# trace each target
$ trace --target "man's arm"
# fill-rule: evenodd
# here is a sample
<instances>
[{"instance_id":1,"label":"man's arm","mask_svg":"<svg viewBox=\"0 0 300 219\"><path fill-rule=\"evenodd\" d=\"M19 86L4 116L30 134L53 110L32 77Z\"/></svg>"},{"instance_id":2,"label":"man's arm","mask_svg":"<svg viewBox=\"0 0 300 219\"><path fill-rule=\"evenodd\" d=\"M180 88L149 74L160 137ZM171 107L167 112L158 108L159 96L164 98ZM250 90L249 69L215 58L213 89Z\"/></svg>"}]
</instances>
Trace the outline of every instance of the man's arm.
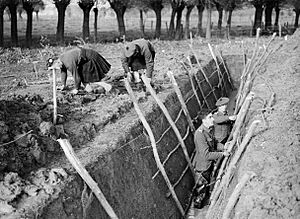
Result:
<instances>
[{"instance_id":1,"label":"man's arm","mask_svg":"<svg viewBox=\"0 0 300 219\"><path fill-rule=\"evenodd\" d=\"M152 75L154 68L154 56L153 58L152 53L149 46L150 46L148 42L148 41L144 40L146 41L144 41L139 45L141 49L141 55L143 55L145 59L147 73L147 77L152 77Z\"/></svg>"},{"instance_id":2,"label":"man's arm","mask_svg":"<svg viewBox=\"0 0 300 219\"><path fill-rule=\"evenodd\" d=\"M218 124L230 121L229 116L227 115L219 115L213 114L214 122Z\"/></svg>"},{"instance_id":3,"label":"man's arm","mask_svg":"<svg viewBox=\"0 0 300 219\"><path fill-rule=\"evenodd\" d=\"M204 155L207 160L212 160L210 161L216 160L221 157L223 156L223 152L215 152L211 151L211 150L205 139L205 137L203 133L196 131L199 133L196 133L195 144L198 149L199 149L200 153L204 153Z\"/></svg>"},{"instance_id":4,"label":"man's arm","mask_svg":"<svg viewBox=\"0 0 300 219\"><path fill-rule=\"evenodd\" d=\"M124 51L121 56L121 60L122 66L125 72L126 73L130 72L129 66L128 63L128 58L125 56Z\"/></svg>"}]
</instances>

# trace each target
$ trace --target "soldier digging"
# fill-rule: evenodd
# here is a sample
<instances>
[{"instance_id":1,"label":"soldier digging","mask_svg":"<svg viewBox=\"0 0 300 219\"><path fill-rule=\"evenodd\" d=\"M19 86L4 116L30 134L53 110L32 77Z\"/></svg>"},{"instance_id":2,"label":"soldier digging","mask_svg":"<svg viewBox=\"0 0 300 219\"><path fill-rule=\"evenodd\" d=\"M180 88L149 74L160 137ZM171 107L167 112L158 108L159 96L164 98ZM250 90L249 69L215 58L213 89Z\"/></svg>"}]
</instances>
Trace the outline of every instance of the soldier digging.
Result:
<instances>
[{"instance_id":1,"label":"soldier digging","mask_svg":"<svg viewBox=\"0 0 300 219\"><path fill-rule=\"evenodd\" d=\"M122 65L128 80L131 82L140 83L141 79L140 78L141 74L145 74L149 81L152 86L152 78L153 74L154 66L155 51L153 46L148 40L142 39L138 39L126 44L125 44L123 52L121 58ZM142 69L146 69L146 73L144 70Z\"/></svg>"},{"instance_id":2,"label":"soldier digging","mask_svg":"<svg viewBox=\"0 0 300 219\"><path fill-rule=\"evenodd\" d=\"M48 69L52 67L59 67L61 70L61 78L62 86L58 89L63 90L67 90L66 80L67 82L67 71L71 72L75 82L75 88L71 91L73 94L77 94L79 90L82 82L84 87L85 91L90 92L94 91L90 83L96 82L100 82L105 76L110 69L111 65L97 52L91 49L77 47L62 53L58 59L51 58L47 60L47 65ZM101 82L109 86L107 83Z\"/></svg>"}]
</instances>

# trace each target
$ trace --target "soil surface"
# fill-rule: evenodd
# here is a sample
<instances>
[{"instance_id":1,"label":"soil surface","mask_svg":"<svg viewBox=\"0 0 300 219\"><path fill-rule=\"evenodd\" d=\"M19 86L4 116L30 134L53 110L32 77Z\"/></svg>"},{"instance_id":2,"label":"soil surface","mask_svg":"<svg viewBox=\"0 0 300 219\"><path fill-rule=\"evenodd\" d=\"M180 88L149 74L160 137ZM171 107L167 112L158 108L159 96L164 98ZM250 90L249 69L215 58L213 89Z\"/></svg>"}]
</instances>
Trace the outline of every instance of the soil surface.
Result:
<instances>
[{"instance_id":1,"label":"soil surface","mask_svg":"<svg viewBox=\"0 0 300 219\"><path fill-rule=\"evenodd\" d=\"M119 58L122 44L87 44L83 46L95 49L106 58L113 65L105 80L113 85L112 91L108 93L87 94L83 92L79 95L74 96L68 92L58 92L58 111L59 117L57 127L52 124L52 113L53 109L52 98L51 72L46 71L45 62L52 54L57 55L70 48L48 47L41 49L30 50L12 49L2 50L0 55L1 71L0 90L1 96L0 103L0 198L0 215L14 211L22 197L26 196L32 199L41 195L52 195L56 192L51 190L51 185L57 184L66 177L66 171L60 168L50 169L56 161L62 159L64 155L55 139L61 134L67 134L74 149L79 151L87 143L93 141L106 126L126 116L127 112L133 107L122 82L123 72ZM260 150L259 154L257 149L249 150L248 155L249 162L244 162L245 168L258 162L255 167L268 168L259 172L267 175L256 181L266 194L270 190L262 185L268 186L276 182L273 187L290 193L285 198L292 201L283 202L296 212L299 212L299 156L299 135L297 135L299 115L299 92L297 86L299 75L299 59L295 56L300 51L295 38L299 40L299 31L292 42L277 38L275 42L284 44L268 61L266 73L257 80L256 92L268 95L268 89L266 85L270 84L277 96L277 101L267 118L269 125L268 129L258 134L260 141L267 138L272 140L256 143ZM157 53L155 65L154 81L158 88L159 93L170 88L171 84L166 73L171 69L177 78L187 73L182 66L182 62L187 62L185 57L192 54L189 47L190 41L153 41ZM242 55L243 47L246 53L250 56L254 43L254 39L237 39L236 41L212 43L222 51L223 55ZM196 39L193 43L193 47L200 61L204 66L212 58L205 41ZM140 88L134 87L135 93L147 109L147 104L152 98L146 96ZM256 197L253 192L253 209L265 202L260 195ZM269 196L271 209L276 212L277 207ZM265 45L269 39L261 38L259 42L261 46ZM74 84L70 75L68 82L70 90ZM81 157L83 164L89 161L90 157ZM272 174L278 174L281 178L275 181ZM272 162L277 162L278 168L274 169ZM238 208L250 208L249 203ZM231 76L238 79L239 73ZM265 86L258 86L264 82ZM121 134L123 127L119 127ZM292 51L295 55L290 57ZM270 98L265 95L264 99Z\"/></svg>"}]
</instances>

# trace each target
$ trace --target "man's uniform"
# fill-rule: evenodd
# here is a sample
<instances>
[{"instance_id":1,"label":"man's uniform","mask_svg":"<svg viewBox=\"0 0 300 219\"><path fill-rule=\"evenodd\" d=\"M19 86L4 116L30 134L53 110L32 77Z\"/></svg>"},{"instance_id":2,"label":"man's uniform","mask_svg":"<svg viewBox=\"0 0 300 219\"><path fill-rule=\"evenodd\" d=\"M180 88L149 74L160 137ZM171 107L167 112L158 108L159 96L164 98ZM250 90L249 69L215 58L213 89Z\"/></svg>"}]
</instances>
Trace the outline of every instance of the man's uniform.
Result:
<instances>
[{"instance_id":1,"label":"man's uniform","mask_svg":"<svg viewBox=\"0 0 300 219\"><path fill-rule=\"evenodd\" d=\"M150 79L152 79L153 72L154 68L154 64L155 52L153 45L147 40L143 39L139 39L126 44L121 57L121 62L125 73L130 73L130 71L132 71L138 74L137 71L141 70L142 69L146 69L146 76ZM139 82L139 77L135 75L135 78L136 82Z\"/></svg>"},{"instance_id":2,"label":"man's uniform","mask_svg":"<svg viewBox=\"0 0 300 219\"><path fill-rule=\"evenodd\" d=\"M223 144L225 144L230 134L232 127L232 120L229 119L229 114L228 116L227 111L224 113L218 111L213 114L214 122L214 136L217 141ZM216 106L228 105L229 99L224 97L222 97L217 101Z\"/></svg>"},{"instance_id":3,"label":"man's uniform","mask_svg":"<svg viewBox=\"0 0 300 219\"><path fill-rule=\"evenodd\" d=\"M214 167L213 163L223 156L223 152L220 152L224 149L224 145L217 142L214 137L212 131L203 125L201 125L196 131L194 137L196 152L193 162L193 165L195 169L196 176L197 186L201 188L203 184L209 184L210 180L210 176ZM198 200L200 202L203 200L204 196L199 196L200 194L196 194L197 196L195 201L195 205L197 204L197 198L202 200ZM206 196L209 191L207 187L206 191L201 193Z\"/></svg>"}]
</instances>

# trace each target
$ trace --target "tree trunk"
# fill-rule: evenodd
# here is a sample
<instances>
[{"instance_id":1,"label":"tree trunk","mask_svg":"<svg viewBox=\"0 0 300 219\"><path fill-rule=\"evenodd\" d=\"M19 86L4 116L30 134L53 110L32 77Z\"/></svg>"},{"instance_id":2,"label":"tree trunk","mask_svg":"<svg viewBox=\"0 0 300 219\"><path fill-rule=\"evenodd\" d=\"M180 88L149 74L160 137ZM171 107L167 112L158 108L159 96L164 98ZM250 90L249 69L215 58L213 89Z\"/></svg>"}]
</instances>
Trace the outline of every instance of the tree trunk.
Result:
<instances>
[{"instance_id":1,"label":"tree trunk","mask_svg":"<svg viewBox=\"0 0 300 219\"><path fill-rule=\"evenodd\" d=\"M12 46L18 46L18 40L17 23L17 5L14 3L10 3L8 7L9 7L10 12L11 16L11 40Z\"/></svg>"},{"instance_id":2,"label":"tree trunk","mask_svg":"<svg viewBox=\"0 0 300 219\"><path fill-rule=\"evenodd\" d=\"M227 39L230 39L231 23L233 10L229 10L228 12L228 16L226 28L226 35Z\"/></svg>"},{"instance_id":3,"label":"tree trunk","mask_svg":"<svg viewBox=\"0 0 300 219\"><path fill-rule=\"evenodd\" d=\"M278 27L279 23L280 9L278 6L276 7L275 8L275 12L276 14L274 26L277 27Z\"/></svg>"},{"instance_id":4,"label":"tree trunk","mask_svg":"<svg viewBox=\"0 0 300 219\"><path fill-rule=\"evenodd\" d=\"M142 34L143 38L145 36L144 23L143 10L139 10L140 20L140 30Z\"/></svg>"},{"instance_id":5,"label":"tree trunk","mask_svg":"<svg viewBox=\"0 0 300 219\"><path fill-rule=\"evenodd\" d=\"M218 26L219 36L221 33L222 26L223 12L223 7L218 3L216 3L216 7L218 12Z\"/></svg>"},{"instance_id":6,"label":"tree trunk","mask_svg":"<svg viewBox=\"0 0 300 219\"><path fill-rule=\"evenodd\" d=\"M32 30L33 14L33 8L29 9L31 8L26 9L24 8L27 14L27 20L26 37L26 44L28 48L30 48L32 44Z\"/></svg>"},{"instance_id":7,"label":"tree trunk","mask_svg":"<svg viewBox=\"0 0 300 219\"><path fill-rule=\"evenodd\" d=\"M273 5L271 4L266 4L265 13L265 29L267 29L271 27L272 27L272 17Z\"/></svg>"},{"instance_id":8,"label":"tree trunk","mask_svg":"<svg viewBox=\"0 0 300 219\"><path fill-rule=\"evenodd\" d=\"M198 19L197 32L197 36L200 36L202 33L202 24L203 12L205 8L204 7L202 4L198 4L200 5L197 5L198 15Z\"/></svg>"},{"instance_id":9,"label":"tree trunk","mask_svg":"<svg viewBox=\"0 0 300 219\"><path fill-rule=\"evenodd\" d=\"M89 23L90 11L92 7L84 7L83 9L82 7L84 17L83 18L83 23L82 30L83 40L88 40L90 38L90 34Z\"/></svg>"},{"instance_id":10,"label":"tree trunk","mask_svg":"<svg viewBox=\"0 0 300 219\"><path fill-rule=\"evenodd\" d=\"M3 47L4 43L3 45L4 37L4 9L6 8L1 7L0 10L0 47Z\"/></svg>"},{"instance_id":11,"label":"tree trunk","mask_svg":"<svg viewBox=\"0 0 300 219\"><path fill-rule=\"evenodd\" d=\"M299 27L298 23L299 25L299 21L300 9L295 9L296 16L295 17L295 22L294 27L297 28Z\"/></svg>"},{"instance_id":12,"label":"tree trunk","mask_svg":"<svg viewBox=\"0 0 300 219\"><path fill-rule=\"evenodd\" d=\"M211 5L209 0L207 0L206 3L207 14L207 18L206 33L206 39L210 40L211 38L211 13L212 13L211 9Z\"/></svg>"},{"instance_id":13,"label":"tree trunk","mask_svg":"<svg viewBox=\"0 0 300 219\"><path fill-rule=\"evenodd\" d=\"M175 38L175 40L178 40L182 38L181 23L182 17L182 13L185 7L184 3L183 5L182 3L177 9L176 25Z\"/></svg>"},{"instance_id":14,"label":"tree trunk","mask_svg":"<svg viewBox=\"0 0 300 219\"><path fill-rule=\"evenodd\" d=\"M55 5L57 9L58 13L58 20L57 27L56 38L59 43L63 43L64 41L64 34L65 16L65 12L67 7L69 3L67 4L64 2L56 2Z\"/></svg>"},{"instance_id":15,"label":"tree trunk","mask_svg":"<svg viewBox=\"0 0 300 219\"><path fill-rule=\"evenodd\" d=\"M98 27L97 29L98 25L98 8L96 7L93 9L94 13L94 42L98 41L97 40L97 31Z\"/></svg>"},{"instance_id":16,"label":"tree trunk","mask_svg":"<svg viewBox=\"0 0 300 219\"><path fill-rule=\"evenodd\" d=\"M124 19L125 10L117 9L119 10L115 10L117 16L118 26L119 33L120 37L123 37L126 33Z\"/></svg>"},{"instance_id":17,"label":"tree trunk","mask_svg":"<svg viewBox=\"0 0 300 219\"><path fill-rule=\"evenodd\" d=\"M162 18L161 14L162 8L157 8L153 11L155 11L156 17L156 25L155 34L155 38L159 39L161 34L161 22Z\"/></svg>"},{"instance_id":18,"label":"tree trunk","mask_svg":"<svg viewBox=\"0 0 300 219\"><path fill-rule=\"evenodd\" d=\"M255 9L255 15L253 29L252 31L254 36L256 35L256 30L257 28L261 28L262 20L263 9L262 4L258 5L254 5Z\"/></svg>"},{"instance_id":19,"label":"tree trunk","mask_svg":"<svg viewBox=\"0 0 300 219\"><path fill-rule=\"evenodd\" d=\"M173 38L174 34L174 23L176 12L176 11L173 7L172 9L170 21L169 30L169 34L168 32L169 37Z\"/></svg>"},{"instance_id":20,"label":"tree trunk","mask_svg":"<svg viewBox=\"0 0 300 219\"><path fill-rule=\"evenodd\" d=\"M190 26L190 15L194 7L194 5L189 5L191 6L187 6L186 19L185 35L185 37L184 35L185 39L188 39L189 38L189 34L190 30L189 32Z\"/></svg>"}]
</instances>

